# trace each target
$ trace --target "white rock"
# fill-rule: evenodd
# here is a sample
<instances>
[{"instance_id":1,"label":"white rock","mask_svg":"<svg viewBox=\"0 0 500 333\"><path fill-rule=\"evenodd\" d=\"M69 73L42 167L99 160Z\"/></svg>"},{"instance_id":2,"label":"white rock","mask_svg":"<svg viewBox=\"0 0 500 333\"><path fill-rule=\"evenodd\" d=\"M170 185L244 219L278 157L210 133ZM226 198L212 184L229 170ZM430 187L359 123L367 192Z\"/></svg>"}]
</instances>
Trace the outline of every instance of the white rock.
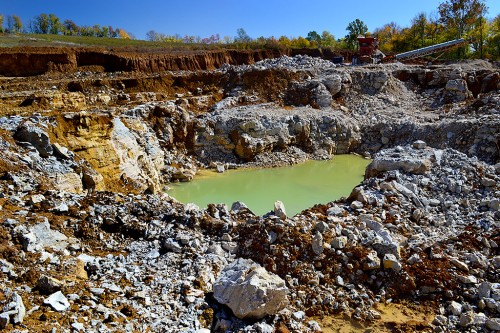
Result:
<instances>
[{"instance_id":1,"label":"white rock","mask_svg":"<svg viewBox=\"0 0 500 333\"><path fill-rule=\"evenodd\" d=\"M327 211L327 215L330 216L339 216L343 215L344 209L338 206L331 206Z\"/></svg>"},{"instance_id":2,"label":"white rock","mask_svg":"<svg viewBox=\"0 0 500 333\"><path fill-rule=\"evenodd\" d=\"M359 201L356 200L352 202L350 206L353 209L362 209L364 204Z\"/></svg>"},{"instance_id":3,"label":"white rock","mask_svg":"<svg viewBox=\"0 0 500 333\"><path fill-rule=\"evenodd\" d=\"M421 261L421 259L419 255L419 254L416 253L414 254L408 258L408 264L413 265L411 264L417 263Z\"/></svg>"},{"instance_id":4,"label":"white rock","mask_svg":"<svg viewBox=\"0 0 500 333\"><path fill-rule=\"evenodd\" d=\"M283 203L284 202L277 200L274 204L274 214L280 218L281 220L285 220L287 216L286 213L285 207Z\"/></svg>"},{"instance_id":5,"label":"white rock","mask_svg":"<svg viewBox=\"0 0 500 333\"><path fill-rule=\"evenodd\" d=\"M39 194L35 194L30 197L30 202L33 204L37 204L43 201L44 199L45 201L45 197L43 195Z\"/></svg>"},{"instance_id":6,"label":"white rock","mask_svg":"<svg viewBox=\"0 0 500 333\"><path fill-rule=\"evenodd\" d=\"M478 288L478 297L479 299L488 298L490 297L492 288L492 284L489 282L485 281L480 284Z\"/></svg>"},{"instance_id":7,"label":"white rock","mask_svg":"<svg viewBox=\"0 0 500 333\"><path fill-rule=\"evenodd\" d=\"M26 314L26 310L21 296L14 292L13 297L13 302L15 302L15 306L14 309L15 313L12 319L12 320L14 324L18 324L22 323L24 318Z\"/></svg>"},{"instance_id":8,"label":"white rock","mask_svg":"<svg viewBox=\"0 0 500 333\"><path fill-rule=\"evenodd\" d=\"M449 306L448 306L447 310L451 313L456 316L460 315L462 312L462 305L459 303L454 301L453 300Z\"/></svg>"},{"instance_id":9,"label":"white rock","mask_svg":"<svg viewBox=\"0 0 500 333\"><path fill-rule=\"evenodd\" d=\"M306 315L304 311L297 311L293 313L292 312L292 317L297 320L299 321L303 321L305 319Z\"/></svg>"},{"instance_id":10,"label":"white rock","mask_svg":"<svg viewBox=\"0 0 500 333\"><path fill-rule=\"evenodd\" d=\"M288 302L287 294L288 290L283 280L278 276L272 273L268 272L262 267L251 260L244 259L240 258L225 268L215 282L213 287L214 293L214 298L219 302L228 306L239 319L247 318L260 319L267 315L273 315L287 306Z\"/></svg>"},{"instance_id":11,"label":"white rock","mask_svg":"<svg viewBox=\"0 0 500 333\"><path fill-rule=\"evenodd\" d=\"M459 276L459 281L465 284L476 284L477 282L477 278L475 276L472 275L468 276Z\"/></svg>"},{"instance_id":12,"label":"white rock","mask_svg":"<svg viewBox=\"0 0 500 333\"><path fill-rule=\"evenodd\" d=\"M54 293L44 300L44 304L49 305L55 310L59 312L63 312L69 309L70 305L69 301L67 299L61 292L62 291L56 291L58 292Z\"/></svg>"},{"instance_id":13,"label":"white rock","mask_svg":"<svg viewBox=\"0 0 500 333\"><path fill-rule=\"evenodd\" d=\"M75 330L79 332L83 330L84 330L84 324L76 322L77 323L72 323L71 325Z\"/></svg>"}]
</instances>

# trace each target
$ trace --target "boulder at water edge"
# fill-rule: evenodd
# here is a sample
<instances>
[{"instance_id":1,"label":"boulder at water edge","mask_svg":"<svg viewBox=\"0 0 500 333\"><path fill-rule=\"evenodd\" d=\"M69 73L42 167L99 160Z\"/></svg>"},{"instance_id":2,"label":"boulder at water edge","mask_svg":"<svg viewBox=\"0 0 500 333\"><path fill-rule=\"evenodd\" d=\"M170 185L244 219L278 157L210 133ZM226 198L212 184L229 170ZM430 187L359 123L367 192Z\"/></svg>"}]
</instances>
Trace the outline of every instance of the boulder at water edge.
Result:
<instances>
[{"instance_id":1,"label":"boulder at water edge","mask_svg":"<svg viewBox=\"0 0 500 333\"><path fill-rule=\"evenodd\" d=\"M235 316L241 319L260 319L268 315L273 315L284 308L288 305L288 300L287 296L288 290L283 280L278 276L265 270L263 267L250 260L240 258L225 268L221 273L214 284L214 296L217 301L228 306L233 312Z\"/></svg>"}]
</instances>

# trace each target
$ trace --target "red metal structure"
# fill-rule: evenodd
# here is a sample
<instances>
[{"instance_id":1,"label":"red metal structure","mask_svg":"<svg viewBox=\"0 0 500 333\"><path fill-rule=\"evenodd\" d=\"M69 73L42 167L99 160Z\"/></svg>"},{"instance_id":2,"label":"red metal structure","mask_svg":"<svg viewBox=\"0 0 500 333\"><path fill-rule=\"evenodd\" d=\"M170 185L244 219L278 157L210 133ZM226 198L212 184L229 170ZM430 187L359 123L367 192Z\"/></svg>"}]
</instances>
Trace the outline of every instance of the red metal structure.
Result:
<instances>
[{"instance_id":1,"label":"red metal structure","mask_svg":"<svg viewBox=\"0 0 500 333\"><path fill-rule=\"evenodd\" d=\"M378 40L374 37L358 36L358 40L359 48L358 52L353 63L359 63L363 64L370 63L376 63L385 56L378 48Z\"/></svg>"}]
</instances>

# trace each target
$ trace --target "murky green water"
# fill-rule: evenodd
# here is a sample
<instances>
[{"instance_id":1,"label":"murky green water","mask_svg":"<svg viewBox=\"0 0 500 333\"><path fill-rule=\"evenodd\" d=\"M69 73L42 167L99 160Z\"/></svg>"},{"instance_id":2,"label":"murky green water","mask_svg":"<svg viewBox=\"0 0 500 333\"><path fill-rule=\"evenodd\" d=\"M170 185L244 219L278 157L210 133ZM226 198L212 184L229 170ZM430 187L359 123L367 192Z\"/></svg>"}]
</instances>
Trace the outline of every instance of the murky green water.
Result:
<instances>
[{"instance_id":1,"label":"murky green water","mask_svg":"<svg viewBox=\"0 0 500 333\"><path fill-rule=\"evenodd\" d=\"M230 208L232 203L236 201L242 201L256 214L261 215L271 211L276 200L281 200L285 205L287 215L292 216L307 208L319 203L326 203L350 194L351 190L363 180L364 170L371 161L354 155L338 155L327 161L308 161L304 163L289 167L266 169L250 169L230 170L220 174L211 171L195 177L194 181L188 183L170 184L172 189L168 191L169 195L184 203L194 203L202 208L211 203L225 203Z\"/></svg>"}]
</instances>

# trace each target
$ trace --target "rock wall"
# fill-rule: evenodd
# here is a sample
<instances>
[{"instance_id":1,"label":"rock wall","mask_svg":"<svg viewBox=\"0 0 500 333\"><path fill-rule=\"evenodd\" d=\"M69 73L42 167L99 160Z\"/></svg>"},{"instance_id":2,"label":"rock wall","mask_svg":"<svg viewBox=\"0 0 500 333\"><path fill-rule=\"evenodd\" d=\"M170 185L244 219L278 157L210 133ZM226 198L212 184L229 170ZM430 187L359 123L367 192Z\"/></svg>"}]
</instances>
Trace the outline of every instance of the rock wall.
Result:
<instances>
[{"instance_id":1,"label":"rock wall","mask_svg":"<svg viewBox=\"0 0 500 333\"><path fill-rule=\"evenodd\" d=\"M164 153L160 146L157 138L153 131L142 121L124 116L119 118L108 113L73 113L57 118L57 126L53 127L53 136L55 141L63 144L85 161L103 178L102 182L95 184L95 190L129 190L133 192L156 192L160 190L160 173L164 166Z\"/></svg>"}]
</instances>

